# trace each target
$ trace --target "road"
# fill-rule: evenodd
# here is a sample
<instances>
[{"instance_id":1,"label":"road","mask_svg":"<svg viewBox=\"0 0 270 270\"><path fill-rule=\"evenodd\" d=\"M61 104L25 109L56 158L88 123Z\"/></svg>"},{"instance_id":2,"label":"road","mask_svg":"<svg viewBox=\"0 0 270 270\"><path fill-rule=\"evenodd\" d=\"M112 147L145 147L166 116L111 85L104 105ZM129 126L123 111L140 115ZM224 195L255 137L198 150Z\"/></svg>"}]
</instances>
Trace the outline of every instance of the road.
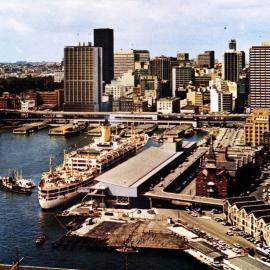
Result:
<instances>
[{"instance_id":1,"label":"road","mask_svg":"<svg viewBox=\"0 0 270 270\"><path fill-rule=\"evenodd\" d=\"M225 242L231 245L238 243L242 246L245 247L254 248L255 250L255 245L242 237L236 235L232 236L227 236L226 233L229 229L229 227L228 226L224 226L220 223L217 222L212 219L209 215L200 217L194 217L188 214L186 211L182 210L176 210L158 209L159 214L161 215L165 215L173 217L174 220L177 220L178 216L181 221L191 225L200 229L213 236L214 237L224 241Z\"/></svg>"}]
</instances>

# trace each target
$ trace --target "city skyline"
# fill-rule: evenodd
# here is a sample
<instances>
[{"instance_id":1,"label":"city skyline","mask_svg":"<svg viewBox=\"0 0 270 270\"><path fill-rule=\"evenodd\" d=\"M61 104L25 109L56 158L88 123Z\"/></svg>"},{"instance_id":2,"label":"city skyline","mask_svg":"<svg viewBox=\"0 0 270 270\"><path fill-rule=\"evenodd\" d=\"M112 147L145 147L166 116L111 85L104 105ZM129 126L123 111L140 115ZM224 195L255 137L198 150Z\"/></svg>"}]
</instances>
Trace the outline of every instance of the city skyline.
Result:
<instances>
[{"instance_id":1,"label":"city skyline","mask_svg":"<svg viewBox=\"0 0 270 270\"><path fill-rule=\"evenodd\" d=\"M148 49L152 57L160 55L174 56L179 52L189 52L192 59L205 50L216 50L216 57L220 60L222 52L227 50L227 44L230 39L237 39L237 49L247 51L254 45L260 45L261 41L268 40L267 31L269 27L268 16L270 5L267 1L260 1L259 5L255 0L245 1L241 0L235 1L217 1L209 0L201 2L193 0L188 2L173 0L169 1L132 1L115 0L113 6L111 1L105 0L98 1L84 0L72 1L68 0L58 1L47 1L41 0L35 1L27 0L23 2L13 0L1 4L0 21L2 26L0 30L2 38L0 44L0 62L13 62L22 60L29 61L61 61L63 57L63 47L70 45L77 45L78 41L88 41L93 42L92 28L113 28L115 33L115 49Z\"/></svg>"}]
</instances>

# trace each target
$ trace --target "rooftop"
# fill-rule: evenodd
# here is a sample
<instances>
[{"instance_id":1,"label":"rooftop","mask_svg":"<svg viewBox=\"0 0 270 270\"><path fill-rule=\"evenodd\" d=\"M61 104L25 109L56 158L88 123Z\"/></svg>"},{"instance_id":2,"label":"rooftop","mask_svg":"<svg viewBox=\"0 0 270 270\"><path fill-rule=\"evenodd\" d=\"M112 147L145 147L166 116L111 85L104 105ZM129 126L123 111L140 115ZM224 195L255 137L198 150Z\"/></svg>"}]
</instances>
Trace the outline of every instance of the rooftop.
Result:
<instances>
[{"instance_id":1,"label":"rooftop","mask_svg":"<svg viewBox=\"0 0 270 270\"><path fill-rule=\"evenodd\" d=\"M98 176L95 180L105 183L112 184L124 187L137 187L147 180L150 177L156 173L178 157L183 153L181 152L171 152L154 147L150 147L135 156L124 162L112 169Z\"/></svg>"},{"instance_id":2,"label":"rooftop","mask_svg":"<svg viewBox=\"0 0 270 270\"><path fill-rule=\"evenodd\" d=\"M257 219L263 216L267 216L270 215L270 205L268 205L269 207L267 209L259 210L252 211L251 214L253 214Z\"/></svg>"},{"instance_id":3,"label":"rooftop","mask_svg":"<svg viewBox=\"0 0 270 270\"><path fill-rule=\"evenodd\" d=\"M225 261L226 265L233 265L237 267L239 268L237 269L253 270L269 270L269 266L257 260L247 256L243 256L239 257L236 257L228 259ZM234 268L232 269L236 269L237 268Z\"/></svg>"},{"instance_id":4,"label":"rooftop","mask_svg":"<svg viewBox=\"0 0 270 270\"><path fill-rule=\"evenodd\" d=\"M229 198L227 199L228 203L232 204L238 202L256 201L256 198L253 196L250 196L246 197L235 197Z\"/></svg>"},{"instance_id":5,"label":"rooftop","mask_svg":"<svg viewBox=\"0 0 270 270\"><path fill-rule=\"evenodd\" d=\"M244 206L240 208L243 209L244 209L247 214L253 213L258 210L270 209L270 205L262 204L258 204L260 205L256 205Z\"/></svg>"}]
</instances>

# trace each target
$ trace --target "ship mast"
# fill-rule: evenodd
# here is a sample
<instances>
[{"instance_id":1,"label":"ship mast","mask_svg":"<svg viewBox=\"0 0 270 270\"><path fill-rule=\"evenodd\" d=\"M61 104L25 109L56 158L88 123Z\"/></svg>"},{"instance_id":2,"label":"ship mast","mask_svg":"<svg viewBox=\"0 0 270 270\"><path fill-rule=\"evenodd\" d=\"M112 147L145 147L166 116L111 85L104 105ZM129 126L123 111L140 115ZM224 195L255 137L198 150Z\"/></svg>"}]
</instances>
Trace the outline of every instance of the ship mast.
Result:
<instances>
[{"instance_id":1,"label":"ship mast","mask_svg":"<svg viewBox=\"0 0 270 270\"><path fill-rule=\"evenodd\" d=\"M49 158L50 170L49 172L51 176L52 174L52 156L50 156Z\"/></svg>"}]
</instances>

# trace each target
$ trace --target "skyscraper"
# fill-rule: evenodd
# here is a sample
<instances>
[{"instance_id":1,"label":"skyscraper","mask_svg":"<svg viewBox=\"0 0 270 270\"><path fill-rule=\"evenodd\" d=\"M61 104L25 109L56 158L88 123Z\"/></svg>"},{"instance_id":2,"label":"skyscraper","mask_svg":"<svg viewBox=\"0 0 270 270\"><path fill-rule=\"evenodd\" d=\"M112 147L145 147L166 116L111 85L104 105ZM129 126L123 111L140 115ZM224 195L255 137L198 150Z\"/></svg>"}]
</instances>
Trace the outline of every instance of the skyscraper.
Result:
<instances>
[{"instance_id":1,"label":"skyscraper","mask_svg":"<svg viewBox=\"0 0 270 270\"><path fill-rule=\"evenodd\" d=\"M114 78L116 79L123 76L123 74L129 72L129 71L134 72L135 66L135 58L134 51L132 50L119 50L114 53Z\"/></svg>"},{"instance_id":2,"label":"skyscraper","mask_svg":"<svg viewBox=\"0 0 270 270\"><path fill-rule=\"evenodd\" d=\"M189 83L194 81L194 69L191 67L173 67L172 70L172 96L175 97L181 97L181 94L184 94L178 91L182 88L185 88ZM184 93L186 93L185 90Z\"/></svg>"},{"instance_id":3,"label":"skyscraper","mask_svg":"<svg viewBox=\"0 0 270 270\"><path fill-rule=\"evenodd\" d=\"M265 43L261 46L253 46L250 50L250 61L249 59L250 65L250 105L252 109L257 108L266 108L270 109L270 44Z\"/></svg>"},{"instance_id":4,"label":"skyscraper","mask_svg":"<svg viewBox=\"0 0 270 270\"><path fill-rule=\"evenodd\" d=\"M65 47L64 52L64 110L69 111L99 111L100 109L102 89L102 48L94 47L89 43L83 43L78 46L71 46Z\"/></svg>"},{"instance_id":5,"label":"skyscraper","mask_svg":"<svg viewBox=\"0 0 270 270\"><path fill-rule=\"evenodd\" d=\"M202 68L205 67L210 68L214 68L215 60L215 52L213 51L206 51L203 53L198 55L198 66Z\"/></svg>"},{"instance_id":6,"label":"skyscraper","mask_svg":"<svg viewBox=\"0 0 270 270\"><path fill-rule=\"evenodd\" d=\"M244 66L245 64L245 53L242 51L236 51L236 40L231 40L229 43L229 50L223 53L222 58L222 79L227 80L229 80L234 82L238 82L239 80L239 76L240 72Z\"/></svg>"},{"instance_id":7,"label":"skyscraper","mask_svg":"<svg viewBox=\"0 0 270 270\"><path fill-rule=\"evenodd\" d=\"M102 56L103 62L103 80L106 84L110 84L114 77L114 36L113 29L106 28L103 28L99 29L94 29L94 46L97 47L101 47L103 50L103 58Z\"/></svg>"},{"instance_id":8,"label":"skyscraper","mask_svg":"<svg viewBox=\"0 0 270 270\"><path fill-rule=\"evenodd\" d=\"M236 51L236 41L237 40L234 39L230 40L229 45L229 49L232 50Z\"/></svg>"}]
</instances>

